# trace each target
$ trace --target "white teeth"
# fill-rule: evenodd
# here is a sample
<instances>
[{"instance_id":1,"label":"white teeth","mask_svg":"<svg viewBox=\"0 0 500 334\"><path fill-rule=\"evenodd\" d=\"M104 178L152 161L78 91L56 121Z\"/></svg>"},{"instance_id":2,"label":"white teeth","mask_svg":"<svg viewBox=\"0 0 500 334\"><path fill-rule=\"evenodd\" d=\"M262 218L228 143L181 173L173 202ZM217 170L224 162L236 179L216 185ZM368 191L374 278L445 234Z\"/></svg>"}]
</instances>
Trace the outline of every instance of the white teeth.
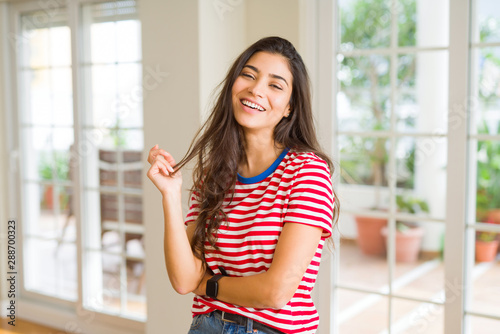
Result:
<instances>
[{"instance_id":1,"label":"white teeth","mask_svg":"<svg viewBox=\"0 0 500 334\"><path fill-rule=\"evenodd\" d=\"M242 100L242 103L245 105L250 107L254 109L258 109L260 111L264 111L264 109L258 105L249 101L245 100Z\"/></svg>"}]
</instances>

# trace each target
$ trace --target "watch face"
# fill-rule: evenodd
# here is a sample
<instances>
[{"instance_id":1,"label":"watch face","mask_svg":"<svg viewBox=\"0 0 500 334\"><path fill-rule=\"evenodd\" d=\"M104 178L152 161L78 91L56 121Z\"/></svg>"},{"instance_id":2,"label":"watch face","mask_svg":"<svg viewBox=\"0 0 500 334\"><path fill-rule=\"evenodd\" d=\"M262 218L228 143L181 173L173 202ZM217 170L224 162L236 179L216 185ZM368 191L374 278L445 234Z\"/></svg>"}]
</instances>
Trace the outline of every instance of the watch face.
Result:
<instances>
[{"instance_id":1,"label":"watch face","mask_svg":"<svg viewBox=\"0 0 500 334\"><path fill-rule=\"evenodd\" d=\"M216 299L218 290L218 282L209 280L208 282L207 280L206 292L207 296Z\"/></svg>"}]
</instances>

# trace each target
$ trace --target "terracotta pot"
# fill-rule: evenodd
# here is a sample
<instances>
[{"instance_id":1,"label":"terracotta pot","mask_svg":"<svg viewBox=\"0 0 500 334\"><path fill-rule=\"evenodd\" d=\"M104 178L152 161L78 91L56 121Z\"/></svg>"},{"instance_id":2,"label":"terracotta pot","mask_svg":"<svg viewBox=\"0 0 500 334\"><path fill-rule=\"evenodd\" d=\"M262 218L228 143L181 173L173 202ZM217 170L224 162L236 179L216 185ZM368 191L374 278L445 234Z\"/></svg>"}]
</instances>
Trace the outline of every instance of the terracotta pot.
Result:
<instances>
[{"instance_id":1,"label":"terracotta pot","mask_svg":"<svg viewBox=\"0 0 500 334\"><path fill-rule=\"evenodd\" d=\"M44 196L44 201L45 207L46 209L51 210L53 209L53 187L52 185L48 185L45 189Z\"/></svg>"},{"instance_id":2,"label":"terracotta pot","mask_svg":"<svg viewBox=\"0 0 500 334\"><path fill-rule=\"evenodd\" d=\"M358 232L357 241L358 245L363 253L367 255L383 255L385 252L385 242L383 236L381 235L381 231L387 224L387 219L383 218L378 218L357 216L355 217L357 228L357 234Z\"/></svg>"},{"instance_id":3,"label":"terracotta pot","mask_svg":"<svg viewBox=\"0 0 500 334\"><path fill-rule=\"evenodd\" d=\"M404 232L396 231L396 252L395 256L397 262L415 262L418 258L424 233L423 228L419 227L412 227ZM381 233L386 241L388 232L387 228L383 228Z\"/></svg>"},{"instance_id":4,"label":"terracotta pot","mask_svg":"<svg viewBox=\"0 0 500 334\"><path fill-rule=\"evenodd\" d=\"M477 262L489 262L493 261L496 257L497 251L499 245L499 241L497 240L490 241L488 242L476 240L475 247L475 257Z\"/></svg>"}]
</instances>

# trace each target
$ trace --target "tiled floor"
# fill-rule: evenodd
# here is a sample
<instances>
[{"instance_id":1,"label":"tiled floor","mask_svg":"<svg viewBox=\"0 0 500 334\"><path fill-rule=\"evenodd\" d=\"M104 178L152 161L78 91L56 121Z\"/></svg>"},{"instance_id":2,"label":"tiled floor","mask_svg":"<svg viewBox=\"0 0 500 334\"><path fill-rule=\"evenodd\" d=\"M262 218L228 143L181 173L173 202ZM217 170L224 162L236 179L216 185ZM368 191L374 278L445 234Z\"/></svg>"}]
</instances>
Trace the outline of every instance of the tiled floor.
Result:
<instances>
[{"instance_id":1,"label":"tiled floor","mask_svg":"<svg viewBox=\"0 0 500 334\"><path fill-rule=\"evenodd\" d=\"M339 301L339 308L338 321L341 334L380 334L387 333L388 322L392 322L393 328L392 333L409 333L442 334L444 330L444 306L434 304L402 299L393 299L390 311L388 297L377 294L370 294L344 289L337 289ZM393 275L392 293L397 295L443 303L445 286L452 293L461 287L454 286L453 282L445 282L443 263L438 255L433 258L418 261L414 263L396 263ZM389 293L388 279L389 275L387 262L384 256L369 256L362 254L355 242L347 241L341 244L340 253L339 284L354 288L368 289L382 293ZM476 264L472 273L473 287L470 301L472 311L493 313L500 317L500 262L497 258L497 262ZM490 320L483 318L475 318L471 323L471 334L500 334L500 321Z\"/></svg>"}]
</instances>

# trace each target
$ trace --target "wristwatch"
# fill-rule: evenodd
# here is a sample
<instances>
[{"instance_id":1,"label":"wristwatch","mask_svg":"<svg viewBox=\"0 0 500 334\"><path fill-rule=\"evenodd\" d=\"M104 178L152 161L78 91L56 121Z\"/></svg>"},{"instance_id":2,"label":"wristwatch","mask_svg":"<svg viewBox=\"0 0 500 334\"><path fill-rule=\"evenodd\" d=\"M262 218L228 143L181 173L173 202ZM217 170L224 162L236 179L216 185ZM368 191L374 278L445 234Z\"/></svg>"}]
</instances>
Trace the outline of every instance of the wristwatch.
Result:
<instances>
[{"instance_id":1,"label":"wristwatch","mask_svg":"<svg viewBox=\"0 0 500 334\"><path fill-rule=\"evenodd\" d=\"M208 280L206 284L206 295L211 298L216 299L218 294L218 280L219 280L224 276L219 274L217 275L215 275Z\"/></svg>"}]
</instances>

